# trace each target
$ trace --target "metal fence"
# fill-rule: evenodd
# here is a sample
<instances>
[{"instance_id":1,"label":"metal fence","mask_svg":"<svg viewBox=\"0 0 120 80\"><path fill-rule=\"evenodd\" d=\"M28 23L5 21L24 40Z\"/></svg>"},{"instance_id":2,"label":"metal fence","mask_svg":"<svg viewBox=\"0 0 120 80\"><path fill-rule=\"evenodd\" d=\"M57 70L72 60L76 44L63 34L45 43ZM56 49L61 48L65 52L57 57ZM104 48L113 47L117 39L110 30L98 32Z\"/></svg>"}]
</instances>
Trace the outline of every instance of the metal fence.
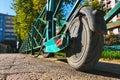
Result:
<instances>
[{"instance_id":1,"label":"metal fence","mask_svg":"<svg viewBox=\"0 0 120 80\"><path fill-rule=\"evenodd\" d=\"M107 51L120 51L120 45L114 45L110 46L104 46L104 50Z\"/></svg>"},{"instance_id":2,"label":"metal fence","mask_svg":"<svg viewBox=\"0 0 120 80\"><path fill-rule=\"evenodd\" d=\"M11 50L10 46L2 44L0 44L0 53L7 53L11 52Z\"/></svg>"},{"instance_id":3,"label":"metal fence","mask_svg":"<svg viewBox=\"0 0 120 80\"><path fill-rule=\"evenodd\" d=\"M113 45L111 46L104 46L102 54L101 58L102 56L102 58L115 59L120 59L120 45Z\"/></svg>"}]
</instances>

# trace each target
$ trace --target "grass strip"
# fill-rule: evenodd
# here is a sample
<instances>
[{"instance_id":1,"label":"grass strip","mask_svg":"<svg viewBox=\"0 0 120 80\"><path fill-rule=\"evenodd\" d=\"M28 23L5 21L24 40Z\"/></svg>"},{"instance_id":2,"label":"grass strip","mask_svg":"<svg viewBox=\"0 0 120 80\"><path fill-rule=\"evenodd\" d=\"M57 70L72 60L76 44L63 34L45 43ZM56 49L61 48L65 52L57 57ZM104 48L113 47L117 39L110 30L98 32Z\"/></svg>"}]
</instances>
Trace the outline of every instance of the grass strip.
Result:
<instances>
[{"instance_id":1,"label":"grass strip","mask_svg":"<svg viewBox=\"0 0 120 80\"><path fill-rule=\"evenodd\" d=\"M120 51L103 51L102 54L101 58L112 59L120 59Z\"/></svg>"}]
</instances>

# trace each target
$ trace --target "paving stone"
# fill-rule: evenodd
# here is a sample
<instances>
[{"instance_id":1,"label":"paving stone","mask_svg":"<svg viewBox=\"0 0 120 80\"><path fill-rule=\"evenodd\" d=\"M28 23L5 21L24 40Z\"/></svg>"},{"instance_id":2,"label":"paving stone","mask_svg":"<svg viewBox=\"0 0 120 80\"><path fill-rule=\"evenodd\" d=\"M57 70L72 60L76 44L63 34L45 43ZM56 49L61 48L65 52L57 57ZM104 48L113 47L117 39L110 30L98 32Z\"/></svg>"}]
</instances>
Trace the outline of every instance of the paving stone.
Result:
<instances>
[{"instance_id":1,"label":"paving stone","mask_svg":"<svg viewBox=\"0 0 120 80\"><path fill-rule=\"evenodd\" d=\"M111 73L102 71L99 69L98 70L94 68L93 70L87 72L83 72L77 71L71 67L66 63L65 62L61 62L57 59L52 58L52 60L48 59L40 58L34 58L29 55L17 54L0 54L0 80L115 80L120 79L120 75L115 73ZM97 68L104 68L99 66L106 66L105 70L106 68L113 65L104 65L100 63L99 64ZM112 67L115 68L119 68L119 64L118 67ZM118 71L116 70L118 69L114 70L112 71Z\"/></svg>"}]
</instances>

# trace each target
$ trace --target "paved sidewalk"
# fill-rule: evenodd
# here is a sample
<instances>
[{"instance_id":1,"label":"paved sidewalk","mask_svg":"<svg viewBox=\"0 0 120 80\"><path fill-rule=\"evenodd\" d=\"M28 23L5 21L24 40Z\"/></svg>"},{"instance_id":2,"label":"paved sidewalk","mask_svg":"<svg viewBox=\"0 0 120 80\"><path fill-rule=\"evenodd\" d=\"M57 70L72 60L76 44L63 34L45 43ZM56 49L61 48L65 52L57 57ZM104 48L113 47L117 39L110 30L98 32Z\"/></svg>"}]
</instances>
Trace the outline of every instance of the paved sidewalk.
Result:
<instances>
[{"instance_id":1,"label":"paved sidewalk","mask_svg":"<svg viewBox=\"0 0 120 80\"><path fill-rule=\"evenodd\" d=\"M94 69L92 71L84 72L77 71L69 66L67 63L59 61L58 59L54 60L52 60L41 58L34 58L29 55L17 54L0 54L0 80L118 80L120 79L120 75L106 72L104 72ZM100 64L101 66L101 63ZM106 66L107 68L107 65Z\"/></svg>"}]
</instances>

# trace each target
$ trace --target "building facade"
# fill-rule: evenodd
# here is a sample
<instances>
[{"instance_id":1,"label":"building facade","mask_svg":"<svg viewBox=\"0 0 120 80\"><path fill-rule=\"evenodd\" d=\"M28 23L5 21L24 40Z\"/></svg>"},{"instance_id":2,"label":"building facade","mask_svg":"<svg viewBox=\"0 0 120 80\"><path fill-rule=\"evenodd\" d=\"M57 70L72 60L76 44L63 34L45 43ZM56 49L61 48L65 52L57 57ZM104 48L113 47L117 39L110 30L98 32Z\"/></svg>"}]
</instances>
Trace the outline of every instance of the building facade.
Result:
<instances>
[{"instance_id":1,"label":"building facade","mask_svg":"<svg viewBox=\"0 0 120 80\"><path fill-rule=\"evenodd\" d=\"M120 22L120 13L117 14L112 20L111 19L109 23L112 23L112 22L114 23L117 22L117 26L112 26L113 28L108 29L108 32L107 33L110 34L111 32L116 35L117 38L118 37L118 41L120 43L120 23L119 22ZM111 10L112 8L114 8L117 3L120 2L120 0L102 0L103 1L103 4L105 9L106 8L107 10L108 11ZM119 24L118 24L119 23Z\"/></svg>"},{"instance_id":2,"label":"building facade","mask_svg":"<svg viewBox=\"0 0 120 80\"><path fill-rule=\"evenodd\" d=\"M4 14L0 13L0 43L3 43L11 46L12 47L16 47L16 40L17 42L16 35L14 33L13 25L14 26L12 19L14 17L11 15Z\"/></svg>"},{"instance_id":3,"label":"building facade","mask_svg":"<svg viewBox=\"0 0 120 80\"><path fill-rule=\"evenodd\" d=\"M1 15L0 13L0 42L4 41L5 35L5 24L4 26L5 22L4 24L5 18L2 13Z\"/></svg>"},{"instance_id":4,"label":"building facade","mask_svg":"<svg viewBox=\"0 0 120 80\"><path fill-rule=\"evenodd\" d=\"M105 7L108 11L111 10L114 6L115 8L115 6L120 0L103 0L103 1L104 9ZM120 26L115 26L115 28L113 28L109 30L108 31L108 35L111 31L112 32L116 35L120 35ZM120 20L120 13L118 14L111 20L109 21L111 22L115 22L119 20Z\"/></svg>"},{"instance_id":5,"label":"building facade","mask_svg":"<svg viewBox=\"0 0 120 80\"><path fill-rule=\"evenodd\" d=\"M117 3L118 2L120 1L120 0L103 0L103 4L105 8L106 7L108 11L112 9L113 7L114 9L114 7ZM114 22L115 21L120 20L120 14L116 15L110 22Z\"/></svg>"}]
</instances>

